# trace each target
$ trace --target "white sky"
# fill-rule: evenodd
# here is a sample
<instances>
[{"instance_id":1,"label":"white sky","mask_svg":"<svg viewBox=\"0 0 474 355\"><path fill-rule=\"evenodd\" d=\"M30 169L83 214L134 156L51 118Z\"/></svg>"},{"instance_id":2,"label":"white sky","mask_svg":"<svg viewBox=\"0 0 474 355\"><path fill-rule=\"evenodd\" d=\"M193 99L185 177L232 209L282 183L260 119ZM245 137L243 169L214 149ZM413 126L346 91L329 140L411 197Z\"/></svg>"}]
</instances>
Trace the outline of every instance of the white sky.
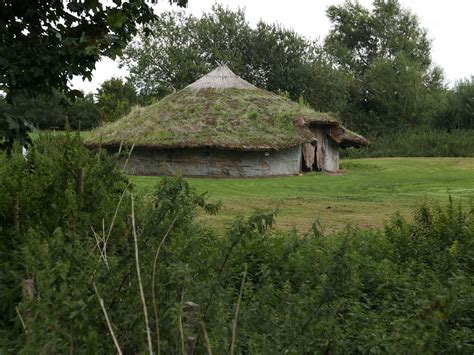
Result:
<instances>
[{"instance_id":1,"label":"white sky","mask_svg":"<svg viewBox=\"0 0 474 355\"><path fill-rule=\"evenodd\" d=\"M428 34L432 42L432 57L435 63L443 68L448 84L452 85L456 80L469 77L474 74L474 46L471 38L474 34L474 22L472 18L474 11L474 0L400 0L403 7L411 9L419 18L422 26L428 30ZM245 8L247 20L254 26L260 19L270 23L277 22L307 37L323 40L330 28L330 23L326 16L325 12L328 6L336 4L342 4L344 0L190 0L186 11L198 17L204 12L210 12L212 5L217 2L235 11L238 7ZM124 77L128 74L126 68L120 69L116 63L110 59L106 58L97 63L92 82L84 81L79 77L72 79L73 87L88 92L93 92L104 81L114 76ZM155 6L157 13L174 8L168 5L167 0L163 0L160 4ZM373 0L359 0L366 8L371 6Z\"/></svg>"}]
</instances>

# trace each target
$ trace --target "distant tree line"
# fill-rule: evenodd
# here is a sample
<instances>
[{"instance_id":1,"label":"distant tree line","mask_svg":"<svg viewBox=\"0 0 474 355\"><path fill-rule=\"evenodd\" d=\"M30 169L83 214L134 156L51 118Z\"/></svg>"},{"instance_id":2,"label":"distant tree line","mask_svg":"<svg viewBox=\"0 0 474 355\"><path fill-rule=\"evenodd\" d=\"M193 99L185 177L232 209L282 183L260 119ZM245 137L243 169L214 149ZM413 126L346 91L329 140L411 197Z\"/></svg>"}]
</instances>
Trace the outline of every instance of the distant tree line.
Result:
<instances>
[{"instance_id":1,"label":"distant tree line","mask_svg":"<svg viewBox=\"0 0 474 355\"><path fill-rule=\"evenodd\" d=\"M238 75L257 86L287 96L293 100L304 102L317 110L333 112L350 128L374 137L417 127L449 131L474 128L474 78L460 80L451 90L445 83L442 69L432 63L430 40L414 14L402 7L397 0L374 0L372 11L355 2L348 1L341 5L329 7L327 11L332 27L327 37L321 42L306 38L278 24L271 24L260 21L253 28L247 21L244 10L232 11L218 4L200 18L180 12L165 12L143 28L122 53L121 64L129 69L130 76L126 79L113 78L104 82L94 95L90 94L64 105L63 100L44 95L31 99L20 98L12 114L23 117L39 129L63 129L67 126L73 129L91 129L104 122L114 121L128 113L133 105L146 105L186 86L214 68L219 63L225 63ZM2 110L7 109L3 100Z\"/></svg>"}]
</instances>

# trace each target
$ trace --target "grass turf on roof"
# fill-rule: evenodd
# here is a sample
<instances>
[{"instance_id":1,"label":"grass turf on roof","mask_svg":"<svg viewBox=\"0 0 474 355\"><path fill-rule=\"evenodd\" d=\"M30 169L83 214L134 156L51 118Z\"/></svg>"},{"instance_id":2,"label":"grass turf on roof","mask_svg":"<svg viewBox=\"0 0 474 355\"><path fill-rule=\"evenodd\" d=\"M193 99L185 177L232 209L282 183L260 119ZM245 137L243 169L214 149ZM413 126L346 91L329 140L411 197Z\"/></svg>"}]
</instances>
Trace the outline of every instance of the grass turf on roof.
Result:
<instances>
[{"instance_id":1,"label":"grass turf on roof","mask_svg":"<svg viewBox=\"0 0 474 355\"><path fill-rule=\"evenodd\" d=\"M225 149L251 150L280 149L298 145L307 140L293 123L297 119L302 119L307 122L317 122L323 124L334 124L338 121L330 115L318 112L280 96L260 89L246 89L227 88L227 89L208 89L197 91L185 89L164 98L160 101L147 107L134 108L130 114L117 121L98 128L84 142L89 146L119 146L121 143L126 146L158 148L176 148L213 147Z\"/></svg>"}]
</instances>

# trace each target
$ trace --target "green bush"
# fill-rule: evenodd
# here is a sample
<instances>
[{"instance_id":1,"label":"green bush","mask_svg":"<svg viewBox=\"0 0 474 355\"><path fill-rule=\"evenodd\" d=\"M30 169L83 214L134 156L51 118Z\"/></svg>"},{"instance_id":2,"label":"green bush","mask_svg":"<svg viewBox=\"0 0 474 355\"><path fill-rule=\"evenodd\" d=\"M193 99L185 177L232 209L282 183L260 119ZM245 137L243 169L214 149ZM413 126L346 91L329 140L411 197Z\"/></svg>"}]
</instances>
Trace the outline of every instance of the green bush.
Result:
<instances>
[{"instance_id":1,"label":"green bush","mask_svg":"<svg viewBox=\"0 0 474 355\"><path fill-rule=\"evenodd\" d=\"M389 134L372 139L369 147L358 149L350 148L345 150L341 150L341 157L346 158L396 157L474 157L474 130L454 130L450 132L428 128L418 128Z\"/></svg>"},{"instance_id":2,"label":"green bush","mask_svg":"<svg viewBox=\"0 0 474 355\"><path fill-rule=\"evenodd\" d=\"M63 352L69 341L81 341L91 347L98 343L91 339L101 333L92 332L94 326L86 312L100 311L89 299L92 295L90 287L98 262L90 254L96 244L91 231L102 232L102 220L111 220L121 195L127 184L127 180L116 166L115 161L103 153L93 154L83 147L78 136L66 134L61 136L43 135L37 139L26 158L19 154L9 158L3 153L0 157L0 271L0 314L2 345L7 352L15 352L22 349L29 352L46 351ZM15 333L20 325L18 314L23 317L27 332ZM123 218L118 218L114 230L124 230ZM122 216L125 210L121 209L117 213ZM118 240L110 245L120 244Z\"/></svg>"},{"instance_id":3,"label":"green bush","mask_svg":"<svg viewBox=\"0 0 474 355\"><path fill-rule=\"evenodd\" d=\"M101 153L90 153L79 145L78 138L67 136L56 139L46 138L36 145L26 158L3 159L0 169L1 267L0 296L2 300L0 352L46 353L113 353L115 348L99 299L101 298L120 347L124 353L147 352L148 344L142 296L145 302L153 352L180 353L195 348L195 353L206 353L209 346L216 353L336 353L473 353L474 285L474 227L473 212L450 204L445 208L421 206L411 223L396 215L383 231L363 231L348 229L336 235L326 236L315 226L306 234L274 231L274 214L259 213L235 221L222 237L194 220L199 209L216 214L220 206L206 202L206 196L198 194L180 177L163 178L152 196L132 196L133 190L110 158ZM136 255L138 255L142 294L137 272ZM84 178L83 190L77 186L81 174Z\"/></svg>"}]
</instances>

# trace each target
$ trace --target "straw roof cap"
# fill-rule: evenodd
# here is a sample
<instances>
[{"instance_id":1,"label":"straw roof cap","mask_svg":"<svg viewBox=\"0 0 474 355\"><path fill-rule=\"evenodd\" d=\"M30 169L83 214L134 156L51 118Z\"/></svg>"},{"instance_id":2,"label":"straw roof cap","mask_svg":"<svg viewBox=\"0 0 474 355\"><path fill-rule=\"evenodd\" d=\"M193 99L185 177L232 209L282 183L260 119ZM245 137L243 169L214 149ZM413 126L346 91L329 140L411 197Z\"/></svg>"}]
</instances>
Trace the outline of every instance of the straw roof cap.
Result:
<instances>
[{"instance_id":1,"label":"straw roof cap","mask_svg":"<svg viewBox=\"0 0 474 355\"><path fill-rule=\"evenodd\" d=\"M185 89L190 89L195 91L199 91L205 89L225 89L229 88L246 89L256 89L256 87L248 82L244 80L232 72L227 66L222 64L216 68L193 83L187 86Z\"/></svg>"}]
</instances>

